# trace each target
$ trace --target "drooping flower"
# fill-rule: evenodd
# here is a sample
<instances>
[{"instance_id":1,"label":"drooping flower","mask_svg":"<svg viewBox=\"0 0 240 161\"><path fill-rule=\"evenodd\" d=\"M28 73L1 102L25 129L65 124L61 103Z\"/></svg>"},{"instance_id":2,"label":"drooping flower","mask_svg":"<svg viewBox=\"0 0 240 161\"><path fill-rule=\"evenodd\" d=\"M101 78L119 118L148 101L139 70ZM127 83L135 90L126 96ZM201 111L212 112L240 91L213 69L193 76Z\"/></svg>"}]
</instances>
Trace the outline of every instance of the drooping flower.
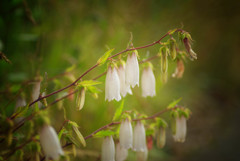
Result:
<instances>
[{"instance_id":1,"label":"drooping flower","mask_svg":"<svg viewBox=\"0 0 240 161\"><path fill-rule=\"evenodd\" d=\"M133 150L136 151L140 151L144 152L147 149L146 144L146 137L144 125L139 121L136 124L135 129L134 127L133 142Z\"/></svg>"},{"instance_id":2,"label":"drooping flower","mask_svg":"<svg viewBox=\"0 0 240 161\"><path fill-rule=\"evenodd\" d=\"M123 120L122 121L122 122L120 126L119 137L119 139L121 147L125 148L126 149L132 148L133 136L132 126L130 121L127 119Z\"/></svg>"},{"instance_id":3,"label":"drooping flower","mask_svg":"<svg viewBox=\"0 0 240 161\"><path fill-rule=\"evenodd\" d=\"M116 69L114 66L113 69L109 65L106 77L105 86L105 100L106 100L110 101L114 99L118 101L121 100L120 91L120 82L118 74Z\"/></svg>"},{"instance_id":4,"label":"drooping flower","mask_svg":"<svg viewBox=\"0 0 240 161\"><path fill-rule=\"evenodd\" d=\"M174 135L173 136L174 140L177 142L184 142L186 137L187 129L187 121L185 117L183 116L177 116L176 119L176 124L175 126L176 130Z\"/></svg>"},{"instance_id":5,"label":"drooping flower","mask_svg":"<svg viewBox=\"0 0 240 161\"><path fill-rule=\"evenodd\" d=\"M41 82L39 81L35 83L34 84L32 91L32 99L33 101L37 99L38 99L38 98L40 94L40 88Z\"/></svg>"},{"instance_id":6,"label":"drooping flower","mask_svg":"<svg viewBox=\"0 0 240 161\"><path fill-rule=\"evenodd\" d=\"M136 153L137 157L137 161L147 161L148 155L148 150L147 147L144 151L140 151Z\"/></svg>"},{"instance_id":7,"label":"drooping flower","mask_svg":"<svg viewBox=\"0 0 240 161\"><path fill-rule=\"evenodd\" d=\"M23 107L26 106L26 100L24 98L20 97L19 97L16 102L15 110L16 112L19 107ZM22 119L23 121L23 117L19 117L14 120L17 122L17 123L21 121Z\"/></svg>"},{"instance_id":8,"label":"drooping flower","mask_svg":"<svg viewBox=\"0 0 240 161\"><path fill-rule=\"evenodd\" d=\"M128 150L122 147L121 147L120 143L117 143L116 148L116 161L122 161L126 160L126 159L128 155Z\"/></svg>"},{"instance_id":9,"label":"drooping flower","mask_svg":"<svg viewBox=\"0 0 240 161\"><path fill-rule=\"evenodd\" d=\"M177 66L174 73L173 72L172 77L181 78L182 78L184 71L184 65L183 61L178 59L177 62Z\"/></svg>"},{"instance_id":10,"label":"drooping flower","mask_svg":"<svg viewBox=\"0 0 240 161\"><path fill-rule=\"evenodd\" d=\"M144 69L143 70L141 78L141 82L142 94L143 97L151 96L152 97L156 95L155 88L155 77L151 67L149 67L151 66L147 67Z\"/></svg>"},{"instance_id":11,"label":"drooping flower","mask_svg":"<svg viewBox=\"0 0 240 161\"><path fill-rule=\"evenodd\" d=\"M40 134L40 142L47 159L51 159L58 160L60 155L64 155L64 153L60 144L57 134L54 129L50 126L48 125L44 125L40 131L39 136Z\"/></svg>"},{"instance_id":12,"label":"drooping flower","mask_svg":"<svg viewBox=\"0 0 240 161\"><path fill-rule=\"evenodd\" d=\"M104 138L102 145L101 160L102 161L115 161L115 147L114 142L112 136L108 136Z\"/></svg>"},{"instance_id":13,"label":"drooping flower","mask_svg":"<svg viewBox=\"0 0 240 161\"><path fill-rule=\"evenodd\" d=\"M123 97L125 97L128 92L131 96L132 95L132 91L130 87L130 85L127 85L125 79L125 64L121 64L118 69L118 74L120 81L120 92Z\"/></svg>"},{"instance_id":14,"label":"drooping flower","mask_svg":"<svg viewBox=\"0 0 240 161\"><path fill-rule=\"evenodd\" d=\"M191 61L192 60L193 61L195 59L197 59L197 54L192 50L191 45L192 40L190 36L190 38L185 37L183 40L183 42L185 46L186 50L189 55L188 55Z\"/></svg>"},{"instance_id":15,"label":"drooping flower","mask_svg":"<svg viewBox=\"0 0 240 161\"><path fill-rule=\"evenodd\" d=\"M126 65L125 76L126 76L125 80L126 78L126 84L131 86L133 89L135 86L135 85L139 86L139 66L137 56L137 51L135 51L137 50L133 51L132 55L130 54L128 54Z\"/></svg>"}]
</instances>

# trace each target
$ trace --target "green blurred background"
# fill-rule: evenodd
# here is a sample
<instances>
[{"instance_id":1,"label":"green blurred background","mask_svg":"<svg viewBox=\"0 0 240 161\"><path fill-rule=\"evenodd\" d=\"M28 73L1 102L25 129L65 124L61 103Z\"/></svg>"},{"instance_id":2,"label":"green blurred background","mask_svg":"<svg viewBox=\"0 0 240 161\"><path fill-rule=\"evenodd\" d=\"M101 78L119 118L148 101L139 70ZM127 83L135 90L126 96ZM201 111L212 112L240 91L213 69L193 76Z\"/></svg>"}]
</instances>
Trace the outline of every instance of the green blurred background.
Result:
<instances>
[{"instance_id":1,"label":"green blurred background","mask_svg":"<svg viewBox=\"0 0 240 161\"><path fill-rule=\"evenodd\" d=\"M155 147L149 152L149 160L164 160L168 161L191 160L197 161L208 160L239 160L239 138L240 132L239 128L240 116L239 102L240 62L239 50L240 40L240 5L239 1L209 0L196 1L192 0L134 0L130 1L92 0L38 0L34 1L10 0L0 0L0 50L11 60L12 64L0 61L0 70L1 112L9 115L14 111L15 102L10 103L6 109L5 106L16 94L23 81L30 80L39 75L43 76L46 71L50 78L63 72L75 63L76 67L71 73L77 77L94 64L101 55L106 51L106 47L115 48L115 53L126 48L131 32L133 33L133 41L135 46L141 46L157 40L169 30L181 27L191 33L194 40L193 49L198 55L198 60L193 62L189 61L185 64L186 69L182 79L174 79L170 77L175 65L170 63L168 84L163 85L160 80L160 69L159 60L153 60L157 82L157 96L153 98L142 99L139 87L133 90L133 96L126 96L124 110L136 109L149 115L161 110L176 98L183 97L181 104L191 109L193 113L191 118L188 122L188 131L186 143L174 143L169 129L167 133L167 142L166 147L160 150ZM104 101L104 84L105 77L98 79L104 83L98 86L103 91L97 100L87 93L85 106L82 111L77 111L75 101L64 100L63 105L67 110L67 117L80 125L80 129L84 136L111 121L115 109L119 106L118 102L108 103ZM80 157L75 160L96 160L101 147L101 139L88 139L86 148L82 148L79 152ZM55 105L49 109L51 122L55 129L59 129L63 121L63 112ZM57 78L60 84L57 88L55 81L48 83L47 94L70 83L66 75ZM150 56L157 54L159 47L155 46L150 48L138 51L141 59L148 57L147 50ZM106 66L103 66L89 73L84 79L91 79L104 71ZM27 102L31 101L30 95L32 84L28 84L24 90ZM48 97L49 103L59 96ZM168 114L164 114L164 118L168 119ZM133 154L130 154L129 160L132 160Z\"/></svg>"}]
</instances>

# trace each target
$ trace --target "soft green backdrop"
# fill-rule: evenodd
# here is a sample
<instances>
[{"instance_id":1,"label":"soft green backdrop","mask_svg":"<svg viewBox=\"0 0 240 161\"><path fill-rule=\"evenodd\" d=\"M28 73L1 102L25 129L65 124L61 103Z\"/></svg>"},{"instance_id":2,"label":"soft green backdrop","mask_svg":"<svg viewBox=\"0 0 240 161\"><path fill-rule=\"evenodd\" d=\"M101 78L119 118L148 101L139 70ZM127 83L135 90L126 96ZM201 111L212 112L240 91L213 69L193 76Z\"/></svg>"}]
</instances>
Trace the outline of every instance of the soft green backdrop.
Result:
<instances>
[{"instance_id":1,"label":"soft green backdrop","mask_svg":"<svg viewBox=\"0 0 240 161\"><path fill-rule=\"evenodd\" d=\"M192 0L153 0L149 1L139 0L126 1L96 0L48 0L27 1L28 7L24 6L22 0L0 0L0 50L13 62L10 64L0 61L0 69L1 111L10 115L15 105L14 101L5 109L8 100L15 96L11 91L16 91L21 82L32 79L39 74L43 76L46 71L49 78L62 73L73 64L77 65L72 73L77 77L94 64L101 55L106 51L106 47L115 48L115 53L126 48L127 43L132 31L134 46L141 46L157 40L170 29L181 27L190 32L194 40L193 48L198 55L198 60L193 62L189 61L186 65L186 69L183 78L179 80L170 78L166 85L162 85L159 75L160 67L158 59L153 61L158 84L157 89L157 97L142 99L139 88L133 89L134 96L126 96L124 111L135 108L149 115L161 110L173 100L183 96L182 104L191 109L193 114L188 123L188 132L186 142L182 144L173 142L170 130L168 131L166 147L161 150L154 148L149 153L149 160L164 160L168 161L191 160L197 161L208 160L238 160L239 121L240 115L239 104L239 83L240 79L239 70L240 19L239 2L235 1L213 0L196 1ZM119 103L114 102L108 103L104 101L104 93L103 91L97 100L87 93L85 106L82 111L76 111L75 101L64 100L64 106L67 110L68 118L77 122L83 135L86 136L94 130L111 121L114 112ZM63 120L63 112L53 105L50 110L50 119L54 128L59 129ZM85 149L98 153L101 146L101 139L89 139ZM159 47L153 47L139 51L141 58L145 58L148 50L152 56L157 53ZM90 79L105 71L105 65L89 73L84 79ZM71 82L63 76L58 78L63 86ZM25 95L29 97L32 86L31 84L25 88ZM49 82L48 93L54 90L54 83ZM84 156L83 160L97 160L94 156ZM30 19L31 15L38 25L33 25ZM174 70L172 64L169 70L169 77ZM48 99L49 103L57 97L53 96ZM98 87L104 91L104 83ZM27 13L27 9L31 9L32 15ZM100 81L104 82L105 77L101 77ZM32 99L27 97L28 102Z\"/></svg>"}]
</instances>

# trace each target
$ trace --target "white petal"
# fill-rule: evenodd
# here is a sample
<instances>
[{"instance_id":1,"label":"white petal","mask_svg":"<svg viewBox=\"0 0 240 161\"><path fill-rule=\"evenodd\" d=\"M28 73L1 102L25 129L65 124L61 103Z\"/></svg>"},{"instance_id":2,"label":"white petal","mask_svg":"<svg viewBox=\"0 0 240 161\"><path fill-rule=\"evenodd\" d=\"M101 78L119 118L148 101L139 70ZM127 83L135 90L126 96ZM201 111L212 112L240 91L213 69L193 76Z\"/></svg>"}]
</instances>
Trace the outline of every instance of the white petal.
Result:
<instances>
[{"instance_id":1,"label":"white petal","mask_svg":"<svg viewBox=\"0 0 240 161\"><path fill-rule=\"evenodd\" d=\"M134 51L131 56L129 53L127 60L126 65L125 77L126 75L126 84L132 86L130 87L134 88L136 84L137 85L139 86L139 66L136 54Z\"/></svg>"},{"instance_id":2,"label":"white petal","mask_svg":"<svg viewBox=\"0 0 240 161\"><path fill-rule=\"evenodd\" d=\"M38 99L38 98L40 94L40 86L41 82L39 81L40 82L36 82L33 87L32 93L32 97L33 101L37 99Z\"/></svg>"},{"instance_id":3,"label":"white petal","mask_svg":"<svg viewBox=\"0 0 240 161\"><path fill-rule=\"evenodd\" d=\"M136 151L141 151L143 152L146 148L146 137L144 125L139 121L138 121L134 129L133 144L133 150Z\"/></svg>"},{"instance_id":4,"label":"white petal","mask_svg":"<svg viewBox=\"0 0 240 161\"><path fill-rule=\"evenodd\" d=\"M131 89L129 85L126 85L125 78L125 65L121 65L118 69L118 74L120 82L120 92L123 97L125 97L127 93L132 94L132 93Z\"/></svg>"},{"instance_id":5,"label":"white petal","mask_svg":"<svg viewBox=\"0 0 240 161\"><path fill-rule=\"evenodd\" d=\"M155 88L155 77L151 68L152 67L148 67L147 69L145 68L142 73L141 80L142 96L145 97L150 96L152 97L156 95Z\"/></svg>"},{"instance_id":6,"label":"white petal","mask_svg":"<svg viewBox=\"0 0 240 161\"><path fill-rule=\"evenodd\" d=\"M58 159L60 155L64 155L64 152L63 152L57 135L55 131L51 126L47 125L44 125L40 131L40 142L42 146L44 152L47 158L51 158L55 160L57 160Z\"/></svg>"},{"instance_id":7,"label":"white petal","mask_svg":"<svg viewBox=\"0 0 240 161\"><path fill-rule=\"evenodd\" d=\"M121 147L120 143L117 143L116 148L116 161L122 161L126 160L126 159L128 155L128 150L122 147Z\"/></svg>"},{"instance_id":8,"label":"white petal","mask_svg":"<svg viewBox=\"0 0 240 161\"><path fill-rule=\"evenodd\" d=\"M118 101L121 99L120 92L120 81L118 76L117 71L115 67L112 70L111 67L109 67L107 73L105 85L105 100L106 100L110 101L114 99Z\"/></svg>"},{"instance_id":9,"label":"white petal","mask_svg":"<svg viewBox=\"0 0 240 161\"><path fill-rule=\"evenodd\" d=\"M111 75L112 71L111 67L108 67L108 68L105 81L105 100L108 100L109 98L109 82Z\"/></svg>"},{"instance_id":10,"label":"white petal","mask_svg":"<svg viewBox=\"0 0 240 161\"><path fill-rule=\"evenodd\" d=\"M121 147L125 148L126 149L132 148L133 136L132 127L131 122L127 119L125 120L123 120L120 126L119 137L119 139Z\"/></svg>"},{"instance_id":11,"label":"white petal","mask_svg":"<svg viewBox=\"0 0 240 161\"><path fill-rule=\"evenodd\" d=\"M101 161L115 161L115 147L114 142L112 136L110 136L106 137L103 141L102 146Z\"/></svg>"}]
</instances>

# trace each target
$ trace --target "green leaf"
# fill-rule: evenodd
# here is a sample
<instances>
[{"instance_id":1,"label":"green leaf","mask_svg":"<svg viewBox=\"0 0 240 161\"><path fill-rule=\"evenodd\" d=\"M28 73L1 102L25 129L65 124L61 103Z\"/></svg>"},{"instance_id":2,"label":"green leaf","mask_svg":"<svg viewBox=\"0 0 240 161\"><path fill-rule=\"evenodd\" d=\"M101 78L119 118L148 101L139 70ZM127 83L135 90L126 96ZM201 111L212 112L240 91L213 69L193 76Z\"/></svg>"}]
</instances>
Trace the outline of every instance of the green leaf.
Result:
<instances>
[{"instance_id":1,"label":"green leaf","mask_svg":"<svg viewBox=\"0 0 240 161\"><path fill-rule=\"evenodd\" d=\"M94 133L94 137L102 137L111 136L115 134L115 132L110 130L104 130L99 132L95 134Z\"/></svg>"},{"instance_id":2,"label":"green leaf","mask_svg":"<svg viewBox=\"0 0 240 161\"><path fill-rule=\"evenodd\" d=\"M113 51L115 49L111 49L106 52L104 54L97 62L99 65L99 66L104 64L110 55Z\"/></svg>"},{"instance_id":3,"label":"green leaf","mask_svg":"<svg viewBox=\"0 0 240 161\"><path fill-rule=\"evenodd\" d=\"M161 118L156 118L157 126L160 127L166 128L168 126L166 121Z\"/></svg>"},{"instance_id":4,"label":"green leaf","mask_svg":"<svg viewBox=\"0 0 240 161\"><path fill-rule=\"evenodd\" d=\"M64 128L62 128L58 134L58 137L60 141L61 139L61 138L64 132L66 132L66 129Z\"/></svg>"},{"instance_id":5,"label":"green leaf","mask_svg":"<svg viewBox=\"0 0 240 161\"><path fill-rule=\"evenodd\" d=\"M122 113L123 108L124 104L124 100L122 100L121 105L117 108L113 118L113 121L115 121L119 119Z\"/></svg>"},{"instance_id":6,"label":"green leaf","mask_svg":"<svg viewBox=\"0 0 240 161\"><path fill-rule=\"evenodd\" d=\"M92 93L101 93L102 91L98 88L94 86L87 86L87 90L88 90Z\"/></svg>"},{"instance_id":7,"label":"green leaf","mask_svg":"<svg viewBox=\"0 0 240 161\"><path fill-rule=\"evenodd\" d=\"M183 99L181 98L178 99L170 103L167 108L168 109L174 108L177 104L178 103Z\"/></svg>"},{"instance_id":8,"label":"green leaf","mask_svg":"<svg viewBox=\"0 0 240 161\"><path fill-rule=\"evenodd\" d=\"M170 30L169 29L168 34L171 35L175 33L177 29L172 29L174 30Z\"/></svg>"},{"instance_id":9,"label":"green leaf","mask_svg":"<svg viewBox=\"0 0 240 161\"><path fill-rule=\"evenodd\" d=\"M101 84L102 82L91 80L84 80L86 81L82 81L77 85L80 86L86 87L91 86Z\"/></svg>"},{"instance_id":10,"label":"green leaf","mask_svg":"<svg viewBox=\"0 0 240 161\"><path fill-rule=\"evenodd\" d=\"M69 72L73 71L76 67L76 65L74 63L72 66L68 67L65 71L65 72Z\"/></svg>"}]
</instances>

